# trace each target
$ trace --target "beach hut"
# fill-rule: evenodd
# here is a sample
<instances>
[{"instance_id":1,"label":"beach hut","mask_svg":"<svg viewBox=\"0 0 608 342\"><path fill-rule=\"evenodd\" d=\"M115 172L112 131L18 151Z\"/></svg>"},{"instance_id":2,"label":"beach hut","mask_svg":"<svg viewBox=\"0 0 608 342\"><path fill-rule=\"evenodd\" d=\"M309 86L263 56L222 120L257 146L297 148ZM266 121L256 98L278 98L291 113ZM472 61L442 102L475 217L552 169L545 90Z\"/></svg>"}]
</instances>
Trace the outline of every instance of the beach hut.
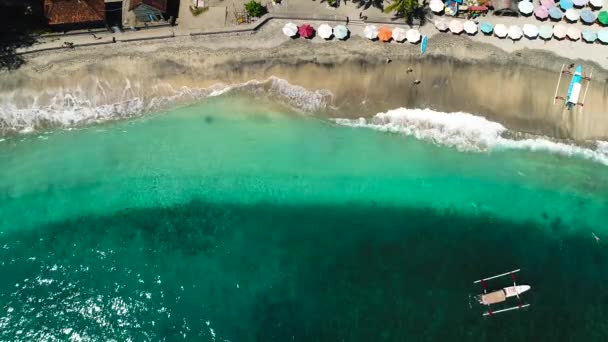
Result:
<instances>
[{"instance_id":1,"label":"beach hut","mask_svg":"<svg viewBox=\"0 0 608 342\"><path fill-rule=\"evenodd\" d=\"M464 30L467 34L472 35L476 34L478 31L478 27L476 23L471 20L467 20L463 25Z\"/></svg>"},{"instance_id":2,"label":"beach hut","mask_svg":"<svg viewBox=\"0 0 608 342\"><path fill-rule=\"evenodd\" d=\"M365 38L372 40L377 39L378 35L378 29L376 26L372 25L369 25L364 28L364 32L363 33Z\"/></svg>"},{"instance_id":3,"label":"beach hut","mask_svg":"<svg viewBox=\"0 0 608 342\"><path fill-rule=\"evenodd\" d=\"M589 9L585 9L580 12L580 18L582 22L587 24L591 24L595 22L596 18L595 14L590 10Z\"/></svg>"},{"instance_id":4,"label":"beach hut","mask_svg":"<svg viewBox=\"0 0 608 342\"><path fill-rule=\"evenodd\" d=\"M318 34L321 38L325 39L329 39L332 37L333 33L333 31L332 27L327 24L321 24L317 29Z\"/></svg>"},{"instance_id":5,"label":"beach hut","mask_svg":"<svg viewBox=\"0 0 608 342\"><path fill-rule=\"evenodd\" d=\"M585 6L589 3L589 0L573 0L573 5L581 8Z\"/></svg>"},{"instance_id":6,"label":"beach hut","mask_svg":"<svg viewBox=\"0 0 608 342\"><path fill-rule=\"evenodd\" d=\"M553 27L549 25L542 25L539 29L539 37L544 40L550 40L553 35Z\"/></svg>"},{"instance_id":7,"label":"beach hut","mask_svg":"<svg viewBox=\"0 0 608 342\"><path fill-rule=\"evenodd\" d=\"M569 9L573 8L573 4L572 0L560 0L559 3L560 8L565 11Z\"/></svg>"},{"instance_id":8,"label":"beach hut","mask_svg":"<svg viewBox=\"0 0 608 342\"><path fill-rule=\"evenodd\" d=\"M454 19L450 21L449 25L449 29L452 33L456 34L460 34L464 29L463 24L461 21Z\"/></svg>"},{"instance_id":9,"label":"beach hut","mask_svg":"<svg viewBox=\"0 0 608 342\"><path fill-rule=\"evenodd\" d=\"M282 30L282 31L286 36L291 37L295 37L298 33L298 28L294 23L288 22L290 23L285 24Z\"/></svg>"},{"instance_id":10,"label":"beach hut","mask_svg":"<svg viewBox=\"0 0 608 342\"><path fill-rule=\"evenodd\" d=\"M406 30L402 28L398 27L396 28L394 28L392 32L392 38L393 40L398 42L402 42L407 39Z\"/></svg>"},{"instance_id":11,"label":"beach hut","mask_svg":"<svg viewBox=\"0 0 608 342\"><path fill-rule=\"evenodd\" d=\"M547 9L551 7L555 6L555 3L556 4L554 0L540 0L541 7L543 7Z\"/></svg>"},{"instance_id":12,"label":"beach hut","mask_svg":"<svg viewBox=\"0 0 608 342\"><path fill-rule=\"evenodd\" d=\"M406 37L407 41L413 44L415 44L419 42L421 38L421 35L419 31L415 29L409 29L406 34Z\"/></svg>"},{"instance_id":13,"label":"beach hut","mask_svg":"<svg viewBox=\"0 0 608 342\"><path fill-rule=\"evenodd\" d=\"M575 41L579 40L581 37L581 30L574 26L569 26L566 32L567 37L572 40Z\"/></svg>"},{"instance_id":14,"label":"beach hut","mask_svg":"<svg viewBox=\"0 0 608 342\"><path fill-rule=\"evenodd\" d=\"M440 20L436 20L434 24L437 29L442 32L444 32L448 30L449 28L448 24L445 20L439 19Z\"/></svg>"},{"instance_id":15,"label":"beach hut","mask_svg":"<svg viewBox=\"0 0 608 342\"><path fill-rule=\"evenodd\" d=\"M590 0L589 5L590 3L590 6L596 9L599 9L603 7L603 0Z\"/></svg>"},{"instance_id":16,"label":"beach hut","mask_svg":"<svg viewBox=\"0 0 608 342\"><path fill-rule=\"evenodd\" d=\"M543 20L547 19L549 15L548 10L547 8L540 6L539 6L535 8L534 13L534 14L538 19Z\"/></svg>"},{"instance_id":17,"label":"beach hut","mask_svg":"<svg viewBox=\"0 0 608 342\"><path fill-rule=\"evenodd\" d=\"M380 28L377 35L380 41L387 42L391 40L392 36L392 29L388 27L384 26Z\"/></svg>"},{"instance_id":18,"label":"beach hut","mask_svg":"<svg viewBox=\"0 0 608 342\"><path fill-rule=\"evenodd\" d=\"M431 0L429 6L432 12L437 13L441 13L444 11L445 5L442 0Z\"/></svg>"},{"instance_id":19,"label":"beach hut","mask_svg":"<svg viewBox=\"0 0 608 342\"><path fill-rule=\"evenodd\" d=\"M530 24L524 24L522 28L523 34L528 38L533 39L537 38L539 34L539 30L537 26Z\"/></svg>"},{"instance_id":20,"label":"beach hut","mask_svg":"<svg viewBox=\"0 0 608 342\"><path fill-rule=\"evenodd\" d=\"M604 44L608 44L608 29L604 29L597 32L597 39Z\"/></svg>"},{"instance_id":21,"label":"beach hut","mask_svg":"<svg viewBox=\"0 0 608 342\"><path fill-rule=\"evenodd\" d=\"M496 24L494 27L494 35L498 37L499 38L503 38L507 37L508 33L508 28L503 24Z\"/></svg>"},{"instance_id":22,"label":"beach hut","mask_svg":"<svg viewBox=\"0 0 608 342\"><path fill-rule=\"evenodd\" d=\"M597 34L595 31L588 29L586 29L582 31L582 36L583 40L589 43L594 43L597 39Z\"/></svg>"},{"instance_id":23,"label":"beach hut","mask_svg":"<svg viewBox=\"0 0 608 342\"><path fill-rule=\"evenodd\" d=\"M480 29L482 32L483 33L488 35L492 33L494 28L492 23L488 22L482 22L480 25Z\"/></svg>"},{"instance_id":24,"label":"beach hut","mask_svg":"<svg viewBox=\"0 0 608 342\"><path fill-rule=\"evenodd\" d=\"M337 39L344 40L349 36L349 32L348 28L344 25L338 25L333 28L334 35Z\"/></svg>"},{"instance_id":25,"label":"beach hut","mask_svg":"<svg viewBox=\"0 0 608 342\"><path fill-rule=\"evenodd\" d=\"M563 13L558 7L554 6L548 9L548 12L551 19L554 20L558 21L562 19L563 15Z\"/></svg>"},{"instance_id":26,"label":"beach hut","mask_svg":"<svg viewBox=\"0 0 608 342\"><path fill-rule=\"evenodd\" d=\"M579 19L579 15L578 11L572 8L566 10L565 15L566 19L571 22L575 22Z\"/></svg>"},{"instance_id":27,"label":"beach hut","mask_svg":"<svg viewBox=\"0 0 608 342\"><path fill-rule=\"evenodd\" d=\"M553 36L557 39L564 39L566 36L567 29L565 26L561 25L555 25L553 28Z\"/></svg>"},{"instance_id":28,"label":"beach hut","mask_svg":"<svg viewBox=\"0 0 608 342\"><path fill-rule=\"evenodd\" d=\"M513 41L521 39L523 35L522 29L519 26L515 25L511 25L510 27L509 25L508 36L508 37L512 39Z\"/></svg>"},{"instance_id":29,"label":"beach hut","mask_svg":"<svg viewBox=\"0 0 608 342\"><path fill-rule=\"evenodd\" d=\"M306 39L310 39L314 37L314 35L315 31L313 27L308 24L303 24L305 25L301 25L298 29L298 32L301 37Z\"/></svg>"},{"instance_id":30,"label":"beach hut","mask_svg":"<svg viewBox=\"0 0 608 342\"><path fill-rule=\"evenodd\" d=\"M606 10L599 12L597 19L599 23L605 26L608 26L608 11L604 11Z\"/></svg>"},{"instance_id":31,"label":"beach hut","mask_svg":"<svg viewBox=\"0 0 608 342\"><path fill-rule=\"evenodd\" d=\"M531 1L520 1L518 5L519 12L525 15L529 15L534 11L534 7Z\"/></svg>"}]
</instances>

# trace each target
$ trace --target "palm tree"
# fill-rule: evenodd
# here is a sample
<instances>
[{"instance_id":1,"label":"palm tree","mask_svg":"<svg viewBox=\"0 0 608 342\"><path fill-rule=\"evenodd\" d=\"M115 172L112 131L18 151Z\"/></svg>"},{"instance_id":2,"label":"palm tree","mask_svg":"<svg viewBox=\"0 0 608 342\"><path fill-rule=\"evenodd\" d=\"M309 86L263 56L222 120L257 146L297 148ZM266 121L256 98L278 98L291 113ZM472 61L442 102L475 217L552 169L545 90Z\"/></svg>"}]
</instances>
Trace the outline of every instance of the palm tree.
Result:
<instances>
[{"instance_id":1,"label":"palm tree","mask_svg":"<svg viewBox=\"0 0 608 342\"><path fill-rule=\"evenodd\" d=\"M387 13L391 12L395 12L396 16L400 17L404 17L408 24L412 24L413 20L416 18L424 22L425 15L423 7L419 5L419 0L392 0L391 4L386 7L384 11Z\"/></svg>"},{"instance_id":2,"label":"palm tree","mask_svg":"<svg viewBox=\"0 0 608 342\"><path fill-rule=\"evenodd\" d=\"M363 7L365 10L372 6L373 6L382 10L383 8L383 4L384 0L353 0L354 3L357 3L358 8L359 8Z\"/></svg>"}]
</instances>

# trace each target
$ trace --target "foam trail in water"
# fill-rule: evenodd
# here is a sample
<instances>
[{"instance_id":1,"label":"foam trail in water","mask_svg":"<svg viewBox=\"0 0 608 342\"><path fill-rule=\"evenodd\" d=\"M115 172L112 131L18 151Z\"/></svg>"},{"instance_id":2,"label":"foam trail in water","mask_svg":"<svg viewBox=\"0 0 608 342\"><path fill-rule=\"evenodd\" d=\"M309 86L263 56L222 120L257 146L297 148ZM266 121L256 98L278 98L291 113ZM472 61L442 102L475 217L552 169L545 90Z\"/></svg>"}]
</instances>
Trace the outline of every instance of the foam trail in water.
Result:
<instances>
[{"instance_id":1,"label":"foam trail in water","mask_svg":"<svg viewBox=\"0 0 608 342\"><path fill-rule=\"evenodd\" d=\"M535 151L543 151L568 156L578 156L608 165L608 142L597 142L597 148L593 149L552 141L542 137L518 140L509 138L504 135L509 131L500 124L472 114L460 112L450 113L437 112L430 109L412 109L400 108L383 113L379 113L370 119L361 118L357 119L333 119L336 123L353 127L364 127L378 130L403 134L427 141L456 148L461 151L468 151L479 152L503 149L525 149Z\"/></svg>"}]
</instances>

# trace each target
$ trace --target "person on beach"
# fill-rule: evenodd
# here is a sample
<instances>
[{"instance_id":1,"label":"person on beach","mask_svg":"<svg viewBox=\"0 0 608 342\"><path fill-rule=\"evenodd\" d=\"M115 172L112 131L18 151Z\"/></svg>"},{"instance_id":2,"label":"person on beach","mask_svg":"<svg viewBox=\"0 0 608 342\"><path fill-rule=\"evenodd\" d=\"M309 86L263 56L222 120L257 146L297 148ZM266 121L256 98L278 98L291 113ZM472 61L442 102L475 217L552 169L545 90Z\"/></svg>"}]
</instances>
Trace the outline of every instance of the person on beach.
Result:
<instances>
[{"instance_id":1,"label":"person on beach","mask_svg":"<svg viewBox=\"0 0 608 342\"><path fill-rule=\"evenodd\" d=\"M349 18L347 15L346 20L346 25L350 24L349 23Z\"/></svg>"}]
</instances>

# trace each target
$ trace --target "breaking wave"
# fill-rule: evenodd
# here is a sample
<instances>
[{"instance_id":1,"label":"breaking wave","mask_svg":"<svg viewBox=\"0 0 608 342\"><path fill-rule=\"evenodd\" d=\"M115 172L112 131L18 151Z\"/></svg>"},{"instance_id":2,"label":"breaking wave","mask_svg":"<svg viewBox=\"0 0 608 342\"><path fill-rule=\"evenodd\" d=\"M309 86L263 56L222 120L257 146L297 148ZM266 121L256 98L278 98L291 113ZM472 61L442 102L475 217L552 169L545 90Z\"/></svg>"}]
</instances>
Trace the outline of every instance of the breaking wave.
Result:
<instances>
[{"instance_id":1,"label":"breaking wave","mask_svg":"<svg viewBox=\"0 0 608 342\"><path fill-rule=\"evenodd\" d=\"M578 156L604 164L608 166L608 142L599 141L594 143L595 148L578 146L561 142L552 141L543 137L529 137L521 139L514 138L512 132L500 124L472 114L460 112L448 113L439 112L428 109L412 109L401 108L377 114L369 119L362 118L356 119L333 119L337 124L355 127L361 127L402 134L437 144L453 147L461 151L481 152L504 149L524 149L534 151L543 151L566 156Z\"/></svg>"},{"instance_id":2,"label":"breaking wave","mask_svg":"<svg viewBox=\"0 0 608 342\"><path fill-rule=\"evenodd\" d=\"M173 87L168 84L159 84L149 87L143 84L126 79L119 87L104 81L96 80L94 84L88 87L83 86L70 89L61 88L34 93L29 95L22 91L16 91L0 97L0 134L13 132L28 133L41 128L56 127L69 127L132 117L168 108L177 105L191 103L205 98L217 96L239 91L276 100L300 111L309 112L323 109L331 102L332 94L326 90L311 91L276 77L271 77L265 80L254 80L232 85L218 84L205 88Z\"/></svg>"}]
</instances>

